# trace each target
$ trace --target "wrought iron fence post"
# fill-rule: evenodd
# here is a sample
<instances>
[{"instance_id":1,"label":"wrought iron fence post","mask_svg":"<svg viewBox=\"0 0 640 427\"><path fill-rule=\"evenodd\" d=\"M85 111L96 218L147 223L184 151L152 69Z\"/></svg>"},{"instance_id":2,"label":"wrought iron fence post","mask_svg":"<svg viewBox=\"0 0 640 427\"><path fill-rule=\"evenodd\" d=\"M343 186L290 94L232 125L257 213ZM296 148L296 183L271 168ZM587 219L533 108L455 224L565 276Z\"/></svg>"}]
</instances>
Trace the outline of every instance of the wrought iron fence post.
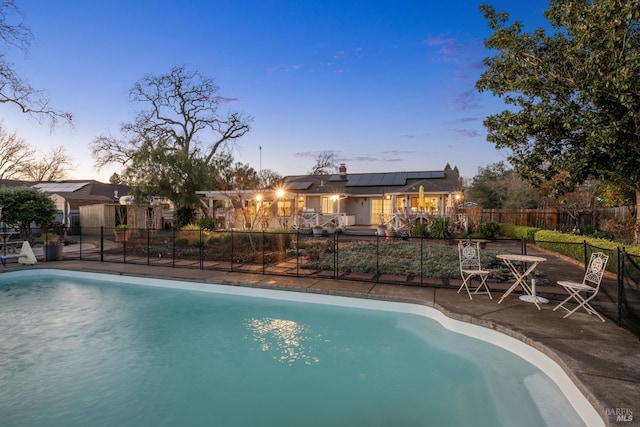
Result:
<instances>
[{"instance_id":1,"label":"wrought iron fence post","mask_svg":"<svg viewBox=\"0 0 640 427\"><path fill-rule=\"evenodd\" d=\"M266 270L265 269L265 232L263 228L262 233L262 274L264 275Z\"/></svg>"},{"instance_id":2,"label":"wrought iron fence post","mask_svg":"<svg viewBox=\"0 0 640 427\"><path fill-rule=\"evenodd\" d=\"M622 301L623 297L624 275L624 268L625 262L626 252L623 247L621 252L620 247L617 247L618 259L618 263L617 286L618 286L617 293L617 326L620 327L622 326Z\"/></svg>"},{"instance_id":3,"label":"wrought iron fence post","mask_svg":"<svg viewBox=\"0 0 640 427\"><path fill-rule=\"evenodd\" d=\"M424 236L420 236L420 283L421 287L423 284L423 264L424 260L423 255L423 248Z\"/></svg>"},{"instance_id":4,"label":"wrought iron fence post","mask_svg":"<svg viewBox=\"0 0 640 427\"><path fill-rule=\"evenodd\" d=\"M300 233L299 228L300 227L296 228L296 277L299 277L299 271L300 251L300 241L299 243L300 237Z\"/></svg>"},{"instance_id":5,"label":"wrought iron fence post","mask_svg":"<svg viewBox=\"0 0 640 427\"><path fill-rule=\"evenodd\" d=\"M233 229L230 231L231 235L231 270L233 273L234 269L234 234Z\"/></svg>"},{"instance_id":6,"label":"wrought iron fence post","mask_svg":"<svg viewBox=\"0 0 640 427\"><path fill-rule=\"evenodd\" d=\"M176 247L176 229L174 225L172 228L172 267L175 268Z\"/></svg>"},{"instance_id":7,"label":"wrought iron fence post","mask_svg":"<svg viewBox=\"0 0 640 427\"><path fill-rule=\"evenodd\" d=\"M204 252L203 229L201 226L199 230L200 247L199 251L200 265L200 270L204 270Z\"/></svg>"},{"instance_id":8,"label":"wrought iron fence post","mask_svg":"<svg viewBox=\"0 0 640 427\"><path fill-rule=\"evenodd\" d=\"M587 244L586 240L583 240L583 257L584 261L585 271L586 273L588 261L587 254Z\"/></svg>"},{"instance_id":9,"label":"wrought iron fence post","mask_svg":"<svg viewBox=\"0 0 640 427\"><path fill-rule=\"evenodd\" d=\"M148 228L146 229L147 233L147 265L150 265L150 229Z\"/></svg>"},{"instance_id":10,"label":"wrought iron fence post","mask_svg":"<svg viewBox=\"0 0 640 427\"><path fill-rule=\"evenodd\" d=\"M380 273L379 264L379 244L380 236L377 235L376 238L376 282L379 282Z\"/></svg>"},{"instance_id":11,"label":"wrought iron fence post","mask_svg":"<svg viewBox=\"0 0 640 427\"><path fill-rule=\"evenodd\" d=\"M104 226L101 226L100 229L100 261L103 262L104 262Z\"/></svg>"},{"instance_id":12,"label":"wrought iron fence post","mask_svg":"<svg viewBox=\"0 0 640 427\"><path fill-rule=\"evenodd\" d=\"M334 275L334 279L338 279L339 258L338 251L338 235L337 231L333 233L334 254L334 270L335 274Z\"/></svg>"}]
</instances>

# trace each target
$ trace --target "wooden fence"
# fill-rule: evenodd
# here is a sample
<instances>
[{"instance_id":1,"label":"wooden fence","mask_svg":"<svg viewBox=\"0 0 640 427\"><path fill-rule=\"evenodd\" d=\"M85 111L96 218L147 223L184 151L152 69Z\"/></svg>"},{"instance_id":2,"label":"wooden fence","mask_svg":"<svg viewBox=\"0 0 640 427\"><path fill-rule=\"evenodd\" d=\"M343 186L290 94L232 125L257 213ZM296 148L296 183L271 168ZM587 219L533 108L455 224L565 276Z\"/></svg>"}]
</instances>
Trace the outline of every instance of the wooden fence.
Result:
<instances>
[{"instance_id":1,"label":"wooden fence","mask_svg":"<svg viewBox=\"0 0 640 427\"><path fill-rule=\"evenodd\" d=\"M623 219L631 216L631 212L629 208L625 207L618 207L614 208L599 208L594 210L572 211L564 209L515 209L511 210L501 209L482 209L481 222L502 222L522 226L535 227L548 230L558 230L562 231L571 230L576 228L581 229L588 226L598 229L598 222L606 218L612 218Z\"/></svg>"}]
</instances>

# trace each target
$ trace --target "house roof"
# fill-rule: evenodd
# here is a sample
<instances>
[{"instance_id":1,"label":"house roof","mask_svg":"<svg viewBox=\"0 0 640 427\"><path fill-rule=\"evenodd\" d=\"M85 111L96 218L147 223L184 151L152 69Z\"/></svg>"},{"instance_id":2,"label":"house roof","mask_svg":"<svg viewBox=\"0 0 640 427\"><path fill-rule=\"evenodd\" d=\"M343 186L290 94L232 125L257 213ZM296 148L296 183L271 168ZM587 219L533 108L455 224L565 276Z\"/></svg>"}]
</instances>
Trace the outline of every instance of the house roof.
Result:
<instances>
[{"instance_id":1,"label":"house roof","mask_svg":"<svg viewBox=\"0 0 640 427\"><path fill-rule=\"evenodd\" d=\"M4 180L0 180L0 187L9 187L28 186L37 188L46 193L56 194L65 199L70 204L72 209L76 209L80 206L95 204L118 202L119 197L124 196L129 194L130 188L125 185L104 183L92 180L70 180L39 182Z\"/></svg>"},{"instance_id":2,"label":"house roof","mask_svg":"<svg viewBox=\"0 0 640 427\"><path fill-rule=\"evenodd\" d=\"M31 182L27 182L18 180L11 180L3 179L1 180L0 181L0 188L4 188L25 187L30 186L34 183Z\"/></svg>"},{"instance_id":3,"label":"house roof","mask_svg":"<svg viewBox=\"0 0 640 427\"><path fill-rule=\"evenodd\" d=\"M412 171L410 172L370 173L322 175L309 175L289 176L284 178L284 186L287 191L303 194L333 194L337 193L355 196L364 196L386 194L410 194L419 192L419 187L423 186L425 193L451 193L459 190L459 175L454 171Z\"/></svg>"}]
</instances>

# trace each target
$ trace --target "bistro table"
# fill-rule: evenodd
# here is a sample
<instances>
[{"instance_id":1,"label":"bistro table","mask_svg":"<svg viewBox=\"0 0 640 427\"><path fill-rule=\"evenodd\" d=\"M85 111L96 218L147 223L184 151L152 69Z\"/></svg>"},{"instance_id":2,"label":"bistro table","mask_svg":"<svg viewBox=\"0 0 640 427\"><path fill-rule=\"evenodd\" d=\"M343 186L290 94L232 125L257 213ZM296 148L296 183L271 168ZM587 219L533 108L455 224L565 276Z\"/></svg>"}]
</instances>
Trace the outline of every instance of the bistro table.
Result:
<instances>
[{"instance_id":1,"label":"bistro table","mask_svg":"<svg viewBox=\"0 0 640 427\"><path fill-rule=\"evenodd\" d=\"M524 301L534 303L539 310L541 310L539 303L549 302L546 299L539 297L535 294L535 281L530 288L526 280L528 275L530 275L540 262L546 261L546 258L536 256L512 254L499 254L495 258L502 260L507 266L516 279L516 280L509 288L500 299L498 303L499 304L514 290L519 286L521 286L526 295L523 295L519 298ZM523 263L529 266L522 271L513 263Z\"/></svg>"}]
</instances>

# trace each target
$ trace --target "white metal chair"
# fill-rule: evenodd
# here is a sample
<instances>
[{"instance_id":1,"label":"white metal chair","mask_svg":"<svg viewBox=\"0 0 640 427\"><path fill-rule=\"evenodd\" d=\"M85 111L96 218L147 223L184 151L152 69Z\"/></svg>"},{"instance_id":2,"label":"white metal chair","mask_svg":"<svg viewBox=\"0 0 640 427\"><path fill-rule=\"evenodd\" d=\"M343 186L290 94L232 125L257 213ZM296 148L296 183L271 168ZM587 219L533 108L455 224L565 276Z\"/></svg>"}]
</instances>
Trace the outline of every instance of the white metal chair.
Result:
<instances>
[{"instance_id":1,"label":"white metal chair","mask_svg":"<svg viewBox=\"0 0 640 427\"><path fill-rule=\"evenodd\" d=\"M582 307L590 314L595 314L603 323L605 320L589 303L598 293L600 285L609 257L601 252L594 252L591 257L584 277L582 282L570 281L558 281L557 283L565 289L569 293L568 297L554 308L553 312L559 308L563 308L567 313L564 318L568 317ZM571 310L563 305L568 302L574 300L579 304Z\"/></svg>"},{"instance_id":2,"label":"white metal chair","mask_svg":"<svg viewBox=\"0 0 640 427\"><path fill-rule=\"evenodd\" d=\"M474 277L478 277L480 283L473 293L477 294L484 286L484 291L481 293L487 293L492 300L492 296L486 283L486 281L490 273L490 272L482 269L480 258L480 242L464 241L458 243L460 268L463 283L458 290L458 294L464 287L466 290L471 300L472 297L469 285L471 281Z\"/></svg>"}]
</instances>

